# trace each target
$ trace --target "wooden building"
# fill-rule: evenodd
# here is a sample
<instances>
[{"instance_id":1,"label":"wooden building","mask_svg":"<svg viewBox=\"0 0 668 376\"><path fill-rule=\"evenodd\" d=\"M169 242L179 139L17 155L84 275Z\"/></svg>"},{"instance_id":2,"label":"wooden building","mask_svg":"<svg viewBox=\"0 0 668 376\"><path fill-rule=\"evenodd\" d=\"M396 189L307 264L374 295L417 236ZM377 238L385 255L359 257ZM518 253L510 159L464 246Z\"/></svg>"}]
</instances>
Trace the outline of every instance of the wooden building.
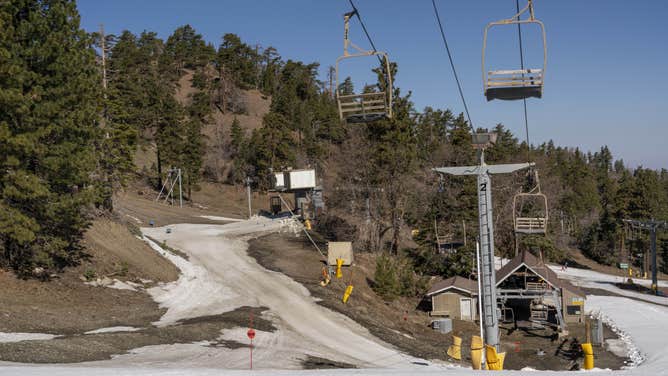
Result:
<instances>
[{"instance_id":1,"label":"wooden building","mask_svg":"<svg viewBox=\"0 0 668 376\"><path fill-rule=\"evenodd\" d=\"M526 322L557 327L564 330L567 323L575 323L584 322L584 313L585 293L565 280L560 280L555 273L539 258L528 252L523 252L503 266L496 273L498 307L501 314L499 319L503 321ZM476 281L458 277L452 277L435 283L426 294L426 298L431 300L431 316L444 316L460 320L473 321L478 319L478 286Z\"/></svg>"},{"instance_id":2,"label":"wooden building","mask_svg":"<svg viewBox=\"0 0 668 376\"><path fill-rule=\"evenodd\" d=\"M528 252L523 252L497 271L497 296L503 315L508 321L508 314L512 315L512 319L516 321L526 321L548 325L557 325L564 330L566 323L584 322L584 310L585 294L578 288L566 281L558 278L555 272L550 269L541 259Z\"/></svg>"},{"instance_id":3,"label":"wooden building","mask_svg":"<svg viewBox=\"0 0 668 376\"><path fill-rule=\"evenodd\" d=\"M478 316L477 298L478 294L478 290L477 281L467 279L459 276L455 276L435 283L425 296L431 300L432 309L430 313L433 316L442 316L461 320L470 321L477 320Z\"/></svg>"}]
</instances>

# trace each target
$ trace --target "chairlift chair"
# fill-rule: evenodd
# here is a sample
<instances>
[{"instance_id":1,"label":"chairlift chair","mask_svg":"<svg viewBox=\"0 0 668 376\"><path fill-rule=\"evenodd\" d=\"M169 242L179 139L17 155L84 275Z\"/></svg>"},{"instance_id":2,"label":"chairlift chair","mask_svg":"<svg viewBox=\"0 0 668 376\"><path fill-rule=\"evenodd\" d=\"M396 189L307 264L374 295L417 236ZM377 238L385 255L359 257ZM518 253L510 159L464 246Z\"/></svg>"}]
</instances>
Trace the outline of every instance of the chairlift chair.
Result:
<instances>
[{"instance_id":1,"label":"chairlift chair","mask_svg":"<svg viewBox=\"0 0 668 376\"><path fill-rule=\"evenodd\" d=\"M545 234L547 230L548 216L548 206L547 197L540 190L540 183L538 179L538 172L534 170L536 181L536 185L532 191L517 193L513 199L513 220L515 233L526 234ZM524 210L526 204L532 204L536 206L529 214Z\"/></svg>"},{"instance_id":2,"label":"chairlift chair","mask_svg":"<svg viewBox=\"0 0 668 376\"><path fill-rule=\"evenodd\" d=\"M392 118L392 94L393 90L389 59L386 52L373 50L365 50L357 46L349 40L348 36L349 32L349 21L356 11L352 11L344 15L344 51L343 55L337 58L335 67L336 95L337 104L341 120L350 123L366 123L387 118ZM375 56L381 58L386 72L386 84L382 91L374 92L365 92L358 94L342 94L340 91L339 66L340 62L346 59L368 57ZM351 46L356 52L351 53L347 50Z\"/></svg>"},{"instance_id":3,"label":"chairlift chair","mask_svg":"<svg viewBox=\"0 0 668 376\"><path fill-rule=\"evenodd\" d=\"M510 19L506 19L489 23L485 28L484 33L482 53L482 69L484 89L484 93L488 101L495 99L506 100L516 100L530 98L530 97L541 98L547 61L547 45L545 28L543 23L535 18L532 0L528 0L527 6ZM543 65L541 69L531 68L526 68L507 70L486 70L486 61L487 39L488 33L491 28L497 26L521 25L522 24L535 24L539 26L542 32L543 50ZM519 18L528 11L528 18L524 19Z\"/></svg>"}]
</instances>

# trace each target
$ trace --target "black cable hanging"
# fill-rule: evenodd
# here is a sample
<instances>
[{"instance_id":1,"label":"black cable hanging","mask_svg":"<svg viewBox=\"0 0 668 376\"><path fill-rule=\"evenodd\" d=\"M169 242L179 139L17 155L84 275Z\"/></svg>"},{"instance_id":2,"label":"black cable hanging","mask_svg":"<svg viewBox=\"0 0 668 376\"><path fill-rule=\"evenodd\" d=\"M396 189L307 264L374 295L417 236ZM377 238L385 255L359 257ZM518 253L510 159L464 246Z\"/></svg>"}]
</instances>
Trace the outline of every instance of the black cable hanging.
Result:
<instances>
[{"instance_id":1,"label":"black cable hanging","mask_svg":"<svg viewBox=\"0 0 668 376\"><path fill-rule=\"evenodd\" d=\"M378 52L373 41L369 34L365 25L362 19L359 11L355 5L354 4L352 0L348 0L352 8L354 13L357 17L368 40L374 52ZM378 55L377 57L381 65L383 64L382 60Z\"/></svg>"},{"instance_id":2,"label":"black cable hanging","mask_svg":"<svg viewBox=\"0 0 668 376\"><path fill-rule=\"evenodd\" d=\"M472 129L474 128L465 99L461 85L456 71L451 52L450 51L444 31L438 10L435 3L435 0L432 0L432 3L437 20L440 31L447 53L453 73L454 77L456 81L461 99L463 103L466 115L469 123Z\"/></svg>"},{"instance_id":3,"label":"black cable hanging","mask_svg":"<svg viewBox=\"0 0 668 376\"><path fill-rule=\"evenodd\" d=\"M525 127L526 140L527 148L527 162L530 162L530 148L529 131L527 111L527 105L526 98L523 98L524 115ZM521 24L517 23L518 29L519 47L521 68L522 72L524 69L523 46L522 40ZM519 12L520 8L519 7L519 0L516 0L516 11L518 15L517 18L519 22L520 17ZM524 73L521 74L524 76Z\"/></svg>"}]
</instances>

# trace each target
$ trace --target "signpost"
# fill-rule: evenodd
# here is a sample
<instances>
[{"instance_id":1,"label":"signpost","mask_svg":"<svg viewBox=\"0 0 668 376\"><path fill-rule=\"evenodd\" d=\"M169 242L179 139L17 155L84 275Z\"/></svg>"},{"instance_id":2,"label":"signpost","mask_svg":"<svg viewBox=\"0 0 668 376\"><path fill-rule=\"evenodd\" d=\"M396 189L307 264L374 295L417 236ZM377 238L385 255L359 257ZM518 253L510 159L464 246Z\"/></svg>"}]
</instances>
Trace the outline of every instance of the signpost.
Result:
<instances>
[{"instance_id":1,"label":"signpost","mask_svg":"<svg viewBox=\"0 0 668 376\"><path fill-rule=\"evenodd\" d=\"M252 361L253 345L253 338L254 340L256 334L252 326L253 326L253 320L252 311L250 314L250 321L249 328L247 332L247 335L250 340L250 368L252 371L253 365Z\"/></svg>"}]
</instances>

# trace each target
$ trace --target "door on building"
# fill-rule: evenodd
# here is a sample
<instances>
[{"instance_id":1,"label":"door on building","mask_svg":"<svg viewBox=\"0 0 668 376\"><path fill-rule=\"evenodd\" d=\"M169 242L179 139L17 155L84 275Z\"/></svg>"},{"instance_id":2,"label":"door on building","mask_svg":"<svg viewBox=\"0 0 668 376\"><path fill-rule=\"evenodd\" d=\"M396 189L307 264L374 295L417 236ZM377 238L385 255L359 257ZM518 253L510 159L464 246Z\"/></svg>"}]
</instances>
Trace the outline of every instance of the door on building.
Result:
<instances>
[{"instance_id":1,"label":"door on building","mask_svg":"<svg viewBox=\"0 0 668 376\"><path fill-rule=\"evenodd\" d=\"M460 301L460 309L461 319L464 320L471 320L471 299L469 298L461 298Z\"/></svg>"}]
</instances>

